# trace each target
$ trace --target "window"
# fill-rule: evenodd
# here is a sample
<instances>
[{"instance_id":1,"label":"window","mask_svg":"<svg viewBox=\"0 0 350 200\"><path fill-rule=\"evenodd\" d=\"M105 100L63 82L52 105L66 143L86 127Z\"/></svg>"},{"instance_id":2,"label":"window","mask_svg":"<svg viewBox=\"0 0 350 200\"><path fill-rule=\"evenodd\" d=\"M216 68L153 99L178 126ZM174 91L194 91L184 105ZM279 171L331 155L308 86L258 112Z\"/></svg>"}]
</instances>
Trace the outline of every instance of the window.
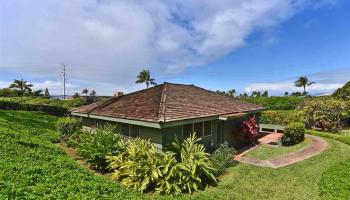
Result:
<instances>
[{"instance_id":1,"label":"window","mask_svg":"<svg viewBox=\"0 0 350 200\"><path fill-rule=\"evenodd\" d=\"M127 136L129 136L129 125L127 124L121 124L121 134Z\"/></svg>"},{"instance_id":2,"label":"window","mask_svg":"<svg viewBox=\"0 0 350 200\"><path fill-rule=\"evenodd\" d=\"M139 137L139 127L135 125L130 125L130 137L135 137L133 138Z\"/></svg>"},{"instance_id":3,"label":"window","mask_svg":"<svg viewBox=\"0 0 350 200\"><path fill-rule=\"evenodd\" d=\"M189 137L190 137L190 136L193 132L193 124L189 124L187 125L183 125L183 139L185 139Z\"/></svg>"},{"instance_id":4,"label":"window","mask_svg":"<svg viewBox=\"0 0 350 200\"><path fill-rule=\"evenodd\" d=\"M207 121L205 122L204 123L204 135L202 136L207 136L211 135L211 121Z\"/></svg>"},{"instance_id":5,"label":"window","mask_svg":"<svg viewBox=\"0 0 350 200\"><path fill-rule=\"evenodd\" d=\"M203 135L203 123L201 122L197 123L195 123L194 126L194 132L195 132L197 137L202 137Z\"/></svg>"}]
</instances>

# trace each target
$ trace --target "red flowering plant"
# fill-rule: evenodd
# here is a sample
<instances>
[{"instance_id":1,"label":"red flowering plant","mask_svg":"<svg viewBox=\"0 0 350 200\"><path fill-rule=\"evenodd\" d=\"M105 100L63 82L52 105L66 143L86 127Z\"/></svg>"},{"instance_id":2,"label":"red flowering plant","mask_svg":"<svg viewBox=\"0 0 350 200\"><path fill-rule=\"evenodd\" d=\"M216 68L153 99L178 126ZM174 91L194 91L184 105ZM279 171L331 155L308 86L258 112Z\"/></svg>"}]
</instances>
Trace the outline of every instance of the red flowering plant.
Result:
<instances>
[{"instance_id":1,"label":"red flowering plant","mask_svg":"<svg viewBox=\"0 0 350 200\"><path fill-rule=\"evenodd\" d=\"M252 115L246 120L241 122L242 131L244 135L248 136L251 141L255 144L258 136L258 130L256 117L253 115Z\"/></svg>"}]
</instances>

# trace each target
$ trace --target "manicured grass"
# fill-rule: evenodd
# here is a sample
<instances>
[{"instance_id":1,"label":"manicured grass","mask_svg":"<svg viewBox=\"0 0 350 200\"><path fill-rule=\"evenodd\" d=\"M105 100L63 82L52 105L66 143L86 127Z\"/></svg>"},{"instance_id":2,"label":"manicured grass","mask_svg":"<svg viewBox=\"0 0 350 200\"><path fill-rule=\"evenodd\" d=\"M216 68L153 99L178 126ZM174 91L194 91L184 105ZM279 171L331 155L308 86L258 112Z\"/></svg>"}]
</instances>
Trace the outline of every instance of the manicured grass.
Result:
<instances>
[{"instance_id":1,"label":"manicured grass","mask_svg":"<svg viewBox=\"0 0 350 200\"><path fill-rule=\"evenodd\" d=\"M350 146L332 139L325 139L329 144L328 149L321 154L296 164L277 169L264 168L246 164L239 164L228 169L227 173L220 177L221 182L215 187L211 187L191 195L185 195L177 197L163 196L152 194L140 195L124 188L107 178L95 175L80 166L71 158L58 148L52 141L58 141L58 135L54 129L54 124L57 118L40 113L17 111L0 111L0 199L39 199L43 198L50 199L140 199L144 198L165 199L274 199L318 199L322 197L329 199L335 198L334 193L326 193L327 189L323 182L327 180L328 185L336 184L336 180L326 178L328 171L339 163L350 160ZM350 170L347 165L344 170Z\"/></svg>"},{"instance_id":2,"label":"manicured grass","mask_svg":"<svg viewBox=\"0 0 350 200\"><path fill-rule=\"evenodd\" d=\"M291 153L296 152L304 148L305 148L311 144L311 139L309 138L304 138L306 139L302 142L298 144L291 146L273 146L266 144L264 144L260 146L253 150L249 151L246 155L247 157L251 157L259 159L266 160L273 159L283 155L286 155Z\"/></svg>"},{"instance_id":3,"label":"manicured grass","mask_svg":"<svg viewBox=\"0 0 350 200\"><path fill-rule=\"evenodd\" d=\"M350 199L350 160L338 163L328 169L323 173L320 184L320 192L322 199Z\"/></svg>"},{"instance_id":4,"label":"manicured grass","mask_svg":"<svg viewBox=\"0 0 350 200\"><path fill-rule=\"evenodd\" d=\"M0 199L98 199L139 199L141 196L122 187L118 184L103 177L94 175L81 167L71 158L51 142L58 141L59 137L55 129L54 123L58 119L55 117L35 112L13 111L0 111Z\"/></svg>"},{"instance_id":5,"label":"manicured grass","mask_svg":"<svg viewBox=\"0 0 350 200\"><path fill-rule=\"evenodd\" d=\"M306 130L306 133L309 134L323 137L330 138L336 140L337 140L346 144L350 145L350 134L349 130L345 130L341 133L335 133L325 132L313 130Z\"/></svg>"}]
</instances>

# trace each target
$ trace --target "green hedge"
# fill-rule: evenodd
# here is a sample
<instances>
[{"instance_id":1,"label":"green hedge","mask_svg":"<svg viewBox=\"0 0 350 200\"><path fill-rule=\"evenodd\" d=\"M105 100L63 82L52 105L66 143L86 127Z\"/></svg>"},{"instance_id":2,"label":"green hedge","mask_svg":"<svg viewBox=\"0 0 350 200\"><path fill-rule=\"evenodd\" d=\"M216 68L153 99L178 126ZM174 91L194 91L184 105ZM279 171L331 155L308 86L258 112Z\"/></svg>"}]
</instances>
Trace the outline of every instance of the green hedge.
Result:
<instances>
[{"instance_id":1,"label":"green hedge","mask_svg":"<svg viewBox=\"0 0 350 200\"><path fill-rule=\"evenodd\" d=\"M24 104L44 105L48 105L52 106L63 107L69 109L70 109L81 106L86 105L86 101L83 97L71 99L63 100L57 99L53 99L37 97L0 97L0 101L2 102L3 101L19 103Z\"/></svg>"},{"instance_id":2,"label":"green hedge","mask_svg":"<svg viewBox=\"0 0 350 200\"><path fill-rule=\"evenodd\" d=\"M305 98L301 97L261 97L257 98L249 97L251 98L241 99L241 100L257 104L263 106L268 109L273 110L292 110L296 109L299 104L303 102Z\"/></svg>"},{"instance_id":3,"label":"green hedge","mask_svg":"<svg viewBox=\"0 0 350 200\"><path fill-rule=\"evenodd\" d=\"M305 117L303 113L303 112L295 110L268 110L270 111L265 111L261 113L260 118L260 123L263 124L269 124L282 125L286 125L293 122L298 122L306 124L305 123Z\"/></svg>"},{"instance_id":4,"label":"green hedge","mask_svg":"<svg viewBox=\"0 0 350 200\"><path fill-rule=\"evenodd\" d=\"M68 109L66 108L56 106L44 105L25 104L23 104L16 102L4 101L0 101L0 109L3 110L15 110L34 111L39 111L44 112L51 115L58 116L63 116L68 113Z\"/></svg>"},{"instance_id":5,"label":"green hedge","mask_svg":"<svg viewBox=\"0 0 350 200\"><path fill-rule=\"evenodd\" d=\"M281 141L284 146L288 146L297 144L303 141L305 136L305 128L304 124L296 122L297 123L291 123L287 125L284 129L284 133Z\"/></svg>"}]
</instances>

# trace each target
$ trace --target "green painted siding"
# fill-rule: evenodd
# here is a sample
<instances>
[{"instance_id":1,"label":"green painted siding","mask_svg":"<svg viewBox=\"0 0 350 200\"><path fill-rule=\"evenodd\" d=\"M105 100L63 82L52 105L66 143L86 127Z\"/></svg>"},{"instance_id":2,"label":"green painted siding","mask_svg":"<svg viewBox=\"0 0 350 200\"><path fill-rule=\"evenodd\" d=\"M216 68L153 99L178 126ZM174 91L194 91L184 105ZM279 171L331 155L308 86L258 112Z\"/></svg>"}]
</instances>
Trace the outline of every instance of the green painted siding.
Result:
<instances>
[{"instance_id":1,"label":"green painted siding","mask_svg":"<svg viewBox=\"0 0 350 200\"><path fill-rule=\"evenodd\" d=\"M111 122L97 119L87 118L83 118L82 122L84 127L89 127L93 129L99 126L102 126L106 124L117 124L120 133L126 136L138 136L144 139L150 139L154 143L159 144L159 148L167 148L174 141L176 137L180 139L184 139L184 135L183 130L187 131L192 129L192 133L195 129L196 130L204 135L200 135L202 138L201 143L205 145L205 147L210 149L217 148L221 143L228 142L232 146L238 148L250 142L240 134L241 129L240 126L242 121L247 119L249 115L242 117L233 119L225 121L218 120L214 120L203 122L203 130L199 130L201 126L197 122L191 126L190 124L180 125L165 128L161 129L127 124L123 123L115 122ZM209 122L210 122L211 129L210 127L211 135L205 135L208 131L208 124L204 125Z\"/></svg>"}]
</instances>

